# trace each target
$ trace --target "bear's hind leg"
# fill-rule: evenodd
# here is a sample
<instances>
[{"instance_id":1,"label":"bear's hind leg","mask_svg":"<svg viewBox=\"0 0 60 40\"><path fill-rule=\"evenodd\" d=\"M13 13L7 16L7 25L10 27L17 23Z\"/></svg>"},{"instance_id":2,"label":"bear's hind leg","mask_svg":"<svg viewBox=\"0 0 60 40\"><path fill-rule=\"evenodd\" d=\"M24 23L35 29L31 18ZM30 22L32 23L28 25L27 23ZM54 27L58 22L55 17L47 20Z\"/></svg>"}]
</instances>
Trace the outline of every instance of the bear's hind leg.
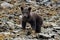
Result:
<instances>
[{"instance_id":1,"label":"bear's hind leg","mask_svg":"<svg viewBox=\"0 0 60 40\"><path fill-rule=\"evenodd\" d=\"M36 30L35 31L36 33L40 33L41 31L41 26L40 25L36 25Z\"/></svg>"}]
</instances>

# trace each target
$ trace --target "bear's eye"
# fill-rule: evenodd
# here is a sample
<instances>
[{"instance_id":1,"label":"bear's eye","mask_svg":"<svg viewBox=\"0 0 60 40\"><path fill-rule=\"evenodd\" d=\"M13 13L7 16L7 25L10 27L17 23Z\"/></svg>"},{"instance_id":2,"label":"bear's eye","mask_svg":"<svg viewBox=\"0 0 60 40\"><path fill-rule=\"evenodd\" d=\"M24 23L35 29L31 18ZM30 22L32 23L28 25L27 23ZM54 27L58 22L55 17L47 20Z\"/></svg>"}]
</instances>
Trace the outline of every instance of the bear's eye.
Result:
<instances>
[{"instance_id":1,"label":"bear's eye","mask_svg":"<svg viewBox=\"0 0 60 40\"><path fill-rule=\"evenodd\" d=\"M30 13L25 11L21 13L25 14L23 13Z\"/></svg>"}]
</instances>

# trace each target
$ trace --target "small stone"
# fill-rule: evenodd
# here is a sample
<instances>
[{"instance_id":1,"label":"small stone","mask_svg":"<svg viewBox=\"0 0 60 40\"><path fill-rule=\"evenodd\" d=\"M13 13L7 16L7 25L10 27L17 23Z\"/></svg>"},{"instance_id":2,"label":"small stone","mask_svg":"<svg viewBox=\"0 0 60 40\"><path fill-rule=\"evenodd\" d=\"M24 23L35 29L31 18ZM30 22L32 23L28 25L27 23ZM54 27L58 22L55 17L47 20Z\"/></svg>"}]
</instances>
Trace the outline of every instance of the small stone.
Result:
<instances>
[{"instance_id":1,"label":"small stone","mask_svg":"<svg viewBox=\"0 0 60 40\"><path fill-rule=\"evenodd\" d=\"M22 15L20 15L19 18L22 19Z\"/></svg>"}]
</instances>

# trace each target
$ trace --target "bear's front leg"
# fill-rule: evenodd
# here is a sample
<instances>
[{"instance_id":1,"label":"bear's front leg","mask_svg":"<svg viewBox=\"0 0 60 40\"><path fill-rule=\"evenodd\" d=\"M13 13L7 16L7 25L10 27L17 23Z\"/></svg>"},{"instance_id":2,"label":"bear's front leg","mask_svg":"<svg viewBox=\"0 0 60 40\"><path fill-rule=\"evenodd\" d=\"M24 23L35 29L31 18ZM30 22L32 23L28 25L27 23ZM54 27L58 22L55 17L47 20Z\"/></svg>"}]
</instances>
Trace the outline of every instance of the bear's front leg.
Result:
<instances>
[{"instance_id":1,"label":"bear's front leg","mask_svg":"<svg viewBox=\"0 0 60 40\"><path fill-rule=\"evenodd\" d=\"M25 29L27 28L25 28L26 26L26 22L24 21L22 21L22 30L20 31L20 35L24 35L25 33Z\"/></svg>"},{"instance_id":2,"label":"bear's front leg","mask_svg":"<svg viewBox=\"0 0 60 40\"><path fill-rule=\"evenodd\" d=\"M36 22L32 22L31 24L32 30L36 30Z\"/></svg>"},{"instance_id":3,"label":"bear's front leg","mask_svg":"<svg viewBox=\"0 0 60 40\"><path fill-rule=\"evenodd\" d=\"M22 21L22 29L25 30L26 25L26 21Z\"/></svg>"},{"instance_id":4,"label":"bear's front leg","mask_svg":"<svg viewBox=\"0 0 60 40\"><path fill-rule=\"evenodd\" d=\"M32 37L36 37L36 32L35 34L36 26L36 21L35 20L30 22L32 29L32 34L31 32Z\"/></svg>"}]
</instances>

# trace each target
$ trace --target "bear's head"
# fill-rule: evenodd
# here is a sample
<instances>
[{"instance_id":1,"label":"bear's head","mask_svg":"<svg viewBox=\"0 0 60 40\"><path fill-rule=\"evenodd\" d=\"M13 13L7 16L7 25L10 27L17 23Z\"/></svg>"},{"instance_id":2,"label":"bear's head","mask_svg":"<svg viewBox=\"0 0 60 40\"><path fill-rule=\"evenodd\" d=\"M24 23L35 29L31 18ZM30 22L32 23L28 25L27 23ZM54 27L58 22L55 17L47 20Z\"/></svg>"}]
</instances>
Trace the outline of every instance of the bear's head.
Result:
<instances>
[{"instance_id":1,"label":"bear's head","mask_svg":"<svg viewBox=\"0 0 60 40\"><path fill-rule=\"evenodd\" d=\"M28 18L30 15L31 7L24 7L26 8L21 7L21 10L23 17Z\"/></svg>"}]
</instances>

